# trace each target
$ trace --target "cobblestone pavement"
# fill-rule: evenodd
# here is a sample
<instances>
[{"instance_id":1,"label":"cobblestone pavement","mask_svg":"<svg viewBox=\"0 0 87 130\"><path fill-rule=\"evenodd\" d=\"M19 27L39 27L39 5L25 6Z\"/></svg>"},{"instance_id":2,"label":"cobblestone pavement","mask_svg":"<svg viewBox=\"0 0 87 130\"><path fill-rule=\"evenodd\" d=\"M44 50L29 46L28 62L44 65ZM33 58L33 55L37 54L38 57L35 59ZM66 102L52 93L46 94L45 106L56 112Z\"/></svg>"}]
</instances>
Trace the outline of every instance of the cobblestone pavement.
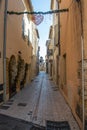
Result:
<instances>
[{"instance_id":1,"label":"cobblestone pavement","mask_svg":"<svg viewBox=\"0 0 87 130\"><path fill-rule=\"evenodd\" d=\"M71 128L71 130L80 130L77 123L72 114L70 109L66 103L63 97L56 86L54 85L53 81L49 79L49 77L45 72L41 72L31 83L24 88L11 99L3 105L0 109L0 114L2 114L10 116L15 118L20 119L37 124L41 126L46 126L46 122L47 120L56 121L68 121L69 124Z\"/></svg>"}]
</instances>

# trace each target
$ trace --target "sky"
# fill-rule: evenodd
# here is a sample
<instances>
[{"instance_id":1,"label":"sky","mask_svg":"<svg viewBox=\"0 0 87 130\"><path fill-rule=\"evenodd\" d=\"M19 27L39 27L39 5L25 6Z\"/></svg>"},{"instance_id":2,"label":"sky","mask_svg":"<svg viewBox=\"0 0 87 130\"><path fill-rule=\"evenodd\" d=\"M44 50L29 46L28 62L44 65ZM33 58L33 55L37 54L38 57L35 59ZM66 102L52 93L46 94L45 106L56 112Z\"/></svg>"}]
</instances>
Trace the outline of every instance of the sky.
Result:
<instances>
[{"instance_id":1,"label":"sky","mask_svg":"<svg viewBox=\"0 0 87 130\"><path fill-rule=\"evenodd\" d=\"M49 28L51 24L52 19L52 15L44 15L44 19L43 19L42 23L40 23L37 27L39 32L40 38L39 42L40 50L40 56L42 56L45 60L46 50L46 40L48 40L49 32ZM32 4L35 12L36 10L37 12L40 11L44 11L42 12L49 11L50 10L50 6L51 0L31 0L32 2Z\"/></svg>"}]
</instances>

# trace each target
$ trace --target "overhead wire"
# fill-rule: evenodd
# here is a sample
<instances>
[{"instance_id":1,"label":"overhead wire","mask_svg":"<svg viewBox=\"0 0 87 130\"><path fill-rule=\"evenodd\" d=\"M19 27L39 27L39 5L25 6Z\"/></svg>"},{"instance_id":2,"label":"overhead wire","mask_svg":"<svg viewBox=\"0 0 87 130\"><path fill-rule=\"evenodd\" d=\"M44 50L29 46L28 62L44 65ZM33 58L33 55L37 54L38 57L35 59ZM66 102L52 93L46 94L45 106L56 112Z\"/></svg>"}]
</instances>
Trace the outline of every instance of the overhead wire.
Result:
<instances>
[{"instance_id":1,"label":"overhead wire","mask_svg":"<svg viewBox=\"0 0 87 130\"><path fill-rule=\"evenodd\" d=\"M33 11L27 12L29 11L22 12L8 11L7 10L7 14L12 15L17 15L28 14L32 15L36 14L40 14L44 15L49 14L59 13L68 12L71 7L73 4L74 0L72 0L68 8L65 9L55 10L43 12L41 11L35 12L37 11Z\"/></svg>"},{"instance_id":2,"label":"overhead wire","mask_svg":"<svg viewBox=\"0 0 87 130\"><path fill-rule=\"evenodd\" d=\"M60 13L67 12L68 12L68 9L61 9L59 10L55 10L43 12L42 11L34 12L35 11L31 12L26 12L28 11L24 12L19 12L11 11L7 11L7 14L12 15L16 14L15 15L30 14L32 15L35 14L42 14L43 15L56 13L62 12Z\"/></svg>"}]
</instances>

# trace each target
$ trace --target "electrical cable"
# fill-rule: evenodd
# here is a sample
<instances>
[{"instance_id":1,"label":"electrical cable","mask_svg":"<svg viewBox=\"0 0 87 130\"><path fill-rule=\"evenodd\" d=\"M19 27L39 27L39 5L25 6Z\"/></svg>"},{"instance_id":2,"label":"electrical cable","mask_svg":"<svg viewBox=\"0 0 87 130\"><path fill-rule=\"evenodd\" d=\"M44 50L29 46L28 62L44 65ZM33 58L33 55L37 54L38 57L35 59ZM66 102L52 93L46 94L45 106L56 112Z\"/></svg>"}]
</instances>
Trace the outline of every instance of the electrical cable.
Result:
<instances>
[{"instance_id":1,"label":"electrical cable","mask_svg":"<svg viewBox=\"0 0 87 130\"><path fill-rule=\"evenodd\" d=\"M44 12L38 11L40 12L26 12L28 11L24 12L19 12L11 11L7 11L7 14L12 15L17 15L28 14L32 15L36 14L40 14L44 15L48 14L59 13L68 12L68 9L61 9L59 10L55 10Z\"/></svg>"}]
</instances>

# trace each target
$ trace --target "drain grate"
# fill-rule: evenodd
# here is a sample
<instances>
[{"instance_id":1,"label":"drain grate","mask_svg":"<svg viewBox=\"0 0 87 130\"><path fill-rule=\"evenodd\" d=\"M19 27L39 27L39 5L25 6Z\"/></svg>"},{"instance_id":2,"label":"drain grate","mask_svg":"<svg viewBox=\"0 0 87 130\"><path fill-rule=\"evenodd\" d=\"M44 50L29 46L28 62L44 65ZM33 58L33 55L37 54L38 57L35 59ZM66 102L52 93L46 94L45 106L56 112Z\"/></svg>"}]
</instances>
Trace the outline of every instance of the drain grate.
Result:
<instances>
[{"instance_id":1,"label":"drain grate","mask_svg":"<svg viewBox=\"0 0 87 130\"><path fill-rule=\"evenodd\" d=\"M10 102L8 102L4 104L8 105L12 105L14 103Z\"/></svg>"},{"instance_id":2,"label":"drain grate","mask_svg":"<svg viewBox=\"0 0 87 130\"><path fill-rule=\"evenodd\" d=\"M0 109L8 110L7 109L11 107L9 106L1 106Z\"/></svg>"},{"instance_id":3,"label":"drain grate","mask_svg":"<svg viewBox=\"0 0 87 130\"><path fill-rule=\"evenodd\" d=\"M87 130L87 120L85 120L85 130Z\"/></svg>"},{"instance_id":4,"label":"drain grate","mask_svg":"<svg viewBox=\"0 0 87 130\"><path fill-rule=\"evenodd\" d=\"M18 106L22 106L24 107L28 104L24 103L18 103Z\"/></svg>"},{"instance_id":5,"label":"drain grate","mask_svg":"<svg viewBox=\"0 0 87 130\"><path fill-rule=\"evenodd\" d=\"M53 89L53 91L58 91L58 89Z\"/></svg>"},{"instance_id":6,"label":"drain grate","mask_svg":"<svg viewBox=\"0 0 87 130\"><path fill-rule=\"evenodd\" d=\"M45 130L45 127L43 127L38 125L34 125L34 123L30 129L31 130Z\"/></svg>"},{"instance_id":7,"label":"drain grate","mask_svg":"<svg viewBox=\"0 0 87 130\"><path fill-rule=\"evenodd\" d=\"M24 130L26 128L24 126L20 125L21 126L17 125L11 130ZM28 130L28 129L27 128L27 130Z\"/></svg>"},{"instance_id":8,"label":"drain grate","mask_svg":"<svg viewBox=\"0 0 87 130\"><path fill-rule=\"evenodd\" d=\"M31 111L29 111L28 115L32 115L33 112Z\"/></svg>"},{"instance_id":9,"label":"drain grate","mask_svg":"<svg viewBox=\"0 0 87 130\"><path fill-rule=\"evenodd\" d=\"M46 124L46 130L71 130L68 122L66 121L61 122L47 121Z\"/></svg>"},{"instance_id":10,"label":"drain grate","mask_svg":"<svg viewBox=\"0 0 87 130\"><path fill-rule=\"evenodd\" d=\"M15 102L13 101L15 100L11 99L7 102Z\"/></svg>"},{"instance_id":11,"label":"drain grate","mask_svg":"<svg viewBox=\"0 0 87 130\"><path fill-rule=\"evenodd\" d=\"M40 82L38 81L33 81L36 82Z\"/></svg>"},{"instance_id":12,"label":"drain grate","mask_svg":"<svg viewBox=\"0 0 87 130\"><path fill-rule=\"evenodd\" d=\"M58 91L59 90L58 87L52 87L53 92L54 91Z\"/></svg>"}]
</instances>

